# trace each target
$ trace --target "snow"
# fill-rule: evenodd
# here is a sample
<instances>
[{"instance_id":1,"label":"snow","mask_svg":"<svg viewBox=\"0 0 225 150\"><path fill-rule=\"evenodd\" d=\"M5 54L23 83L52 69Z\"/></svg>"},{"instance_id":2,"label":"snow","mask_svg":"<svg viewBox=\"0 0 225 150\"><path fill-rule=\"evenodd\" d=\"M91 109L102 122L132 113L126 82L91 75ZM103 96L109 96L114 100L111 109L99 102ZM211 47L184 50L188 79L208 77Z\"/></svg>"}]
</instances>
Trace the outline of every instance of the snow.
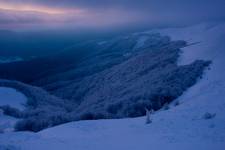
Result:
<instances>
[{"instance_id":1,"label":"snow","mask_svg":"<svg viewBox=\"0 0 225 150\"><path fill-rule=\"evenodd\" d=\"M224 57L225 49L225 45L224 41L225 35L225 23L222 23L217 25L213 25L204 23L204 24L197 25L193 27L180 28L176 29L177 28L160 30L159 32L163 35L169 35L172 39L173 40L184 40L193 45L190 46L183 49L183 53L184 52L181 56L179 64L183 65L184 64L188 64L192 62L197 59L209 60L216 61L216 62L222 60L220 59ZM223 65L223 64L224 63L220 62L219 63Z\"/></svg>"},{"instance_id":2,"label":"snow","mask_svg":"<svg viewBox=\"0 0 225 150\"><path fill-rule=\"evenodd\" d=\"M218 99L224 99L225 95L225 41L224 43L225 35L225 22L217 25L203 24L193 27L188 27L184 29L183 28L179 29L168 29L160 31L163 34L170 35L174 40L181 39L189 40L189 43L196 43L196 44L183 48L183 53L181 56L179 63L182 65L190 63L197 59L212 60L211 69L206 71L203 79L202 79L195 85L191 88L182 96L178 99L187 101L189 99L200 99L204 100L209 99L209 103L221 103Z\"/></svg>"},{"instance_id":3,"label":"snow","mask_svg":"<svg viewBox=\"0 0 225 150\"><path fill-rule=\"evenodd\" d=\"M149 37L147 36L141 36L137 41L137 42L133 49L135 50L141 48L143 45L144 47L145 42L147 41Z\"/></svg>"},{"instance_id":4,"label":"snow","mask_svg":"<svg viewBox=\"0 0 225 150\"><path fill-rule=\"evenodd\" d=\"M29 150L50 149L59 150L63 149L72 150L121 150L145 150L154 149L161 150L168 149L197 150L201 149L210 150L224 150L225 146L225 59L225 44L223 41L225 38L225 24L221 24L212 26L205 24L184 28L158 30L161 34L170 35L173 39L186 40L192 43L197 43L184 48L179 64L185 64L198 59L212 60L211 69L206 71L202 79L176 100L181 104L176 106L172 103L169 110L161 110L152 114L152 123L145 125L145 117L134 118L87 121L72 122L44 130L38 133L24 132L15 132L0 134L0 148L13 147L14 149ZM206 112L217 115L214 118L208 119L203 118Z\"/></svg>"},{"instance_id":5,"label":"snow","mask_svg":"<svg viewBox=\"0 0 225 150\"><path fill-rule=\"evenodd\" d=\"M19 92L12 88L2 87L0 87L0 106L3 105L8 105L16 108L20 110L24 109L24 106L22 104L26 102L27 99L25 95ZM14 126L18 119L8 116L4 115L1 109L0 110L0 133L3 132L10 132L14 130ZM0 149L1 150L1 146Z\"/></svg>"},{"instance_id":6,"label":"snow","mask_svg":"<svg viewBox=\"0 0 225 150\"><path fill-rule=\"evenodd\" d=\"M23 104L25 103L27 99L25 95L12 88L2 87L0 87L0 106L3 105L9 105L13 107L17 108L21 110L21 109L25 109L24 108Z\"/></svg>"},{"instance_id":7,"label":"snow","mask_svg":"<svg viewBox=\"0 0 225 150\"><path fill-rule=\"evenodd\" d=\"M4 133L9 132L10 132L14 131L14 127L15 123L19 120L18 119L8 116L1 114L0 115L0 134L4 132Z\"/></svg>"}]
</instances>

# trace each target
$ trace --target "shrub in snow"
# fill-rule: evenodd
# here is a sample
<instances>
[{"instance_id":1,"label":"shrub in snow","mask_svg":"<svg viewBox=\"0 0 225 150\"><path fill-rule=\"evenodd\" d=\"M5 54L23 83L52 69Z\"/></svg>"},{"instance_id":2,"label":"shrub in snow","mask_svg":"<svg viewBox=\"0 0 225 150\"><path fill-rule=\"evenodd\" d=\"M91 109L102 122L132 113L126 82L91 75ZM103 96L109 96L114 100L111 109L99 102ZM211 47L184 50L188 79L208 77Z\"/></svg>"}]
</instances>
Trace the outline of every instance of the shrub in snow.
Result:
<instances>
[{"instance_id":1,"label":"shrub in snow","mask_svg":"<svg viewBox=\"0 0 225 150\"><path fill-rule=\"evenodd\" d=\"M102 119L106 118L106 116L100 113L96 113L86 112L88 113L81 114L79 120L93 120Z\"/></svg>"},{"instance_id":2,"label":"shrub in snow","mask_svg":"<svg viewBox=\"0 0 225 150\"><path fill-rule=\"evenodd\" d=\"M178 101L177 100L174 104L174 106L176 106L180 105L180 102Z\"/></svg>"},{"instance_id":3,"label":"shrub in snow","mask_svg":"<svg viewBox=\"0 0 225 150\"><path fill-rule=\"evenodd\" d=\"M48 120L45 119L47 118L38 118L40 120L36 120L38 119L36 118L28 118L21 121L18 121L15 126L15 130L18 131L24 131L28 130L29 131L33 131L35 132L40 131L40 130L48 127Z\"/></svg>"},{"instance_id":4,"label":"shrub in snow","mask_svg":"<svg viewBox=\"0 0 225 150\"><path fill-rule=\"evenodd\" d=\"M36 116L32 116L17 122L15 126L15 130L18 131L25 131L27 130L37 132L43 129L54 126L68 122L72 120L73 119L70 119L68 115L62 112L53 112L50 114L48 114L44 112L37 114Z\"/></svg>"},{"instance_id":5,"label":"shrub in snow","mask_svg":"<svg viewBox=\"0 0 225 150\"><path fill-rule=\"evenodd\" d=\"M4 113L4 112L0 107L0 115L1 117Z\"/></svg>"},{"instance_id":6,"label":"shrub in snow","mask_svg":"<svg viewBox=\"0 0 225 150\"><path fill-rule=\"evenodd\" d=\"M122 103L118 103L116 104L111 104L107 106L107 112L113 114L117 114L117 113L122 107Z\"/></svg>"},{"instance_id":7,"label":"shrub in snow","mask_svg":"<svg viewBox=\"0 0 225 150\"><path fill-rule=\"evenodd\" d=\"M165 103L163 109L166 110L170 109L169 104L167 103Z\"/></svg>"},{"instance_id":8,"label":"shrub in snow","mask_svg":"<svg viewBox=\"0 0 225 150\"><path fill-rule=\"evenodd\" d=\"M205 120L210 119L211 119L215 117L216 115L216 113L211 113L207 112L203 115L203 119L207 119Z\"/></svg>"},{"instance_id":9,"label":"shrub in snow","mask_svg":"<svg viewBox=\"0 0 225 150\"><path fill-rule=\"evenodd\" d=\"M14 145L0 145L0 150L20 150L22 149Z\"/></svg>"},{"instance_id":10,"label":"shrub in snow","mask_svg":"<svg viewBox=\"0 0 225 150\"><path fill-rule=\"evenodd\" d=\"M118 110L120 113L118 114L123 115L129 117L133 117L144 116L146 114L145 109L145 108L149 109L149 110L153 108L151 104L152 103L147 102L149 101L140 100L136 102L123 103L123 106L124 108L122 112L125 114L121 114L121 111L122 110Z\"/></svg>"},{"instance_id":11,"label":"shrub in snow","mask_svg":"<svg viewBox=\"0 0 225 150\"><path fill-rule=\"evenodd\" d=\"M8 105L4 105L6 106L0 106L0 110L3 111L4 114L7 115L12 116L16 118L20 118L24 117L24 113L19 110L16 108L14 108Z\"/></svg>"},{"instance_id":12,"label":"shrub in snow","mask_svg":"<svg viewBox=\"0 0 225 150\"><path fill-rule=\"evenodd\" d=\"M95 119L95 115L92 113L89 112L82 114L80 117L81 120L94 120Z\"/></svg>"}]
</instances>

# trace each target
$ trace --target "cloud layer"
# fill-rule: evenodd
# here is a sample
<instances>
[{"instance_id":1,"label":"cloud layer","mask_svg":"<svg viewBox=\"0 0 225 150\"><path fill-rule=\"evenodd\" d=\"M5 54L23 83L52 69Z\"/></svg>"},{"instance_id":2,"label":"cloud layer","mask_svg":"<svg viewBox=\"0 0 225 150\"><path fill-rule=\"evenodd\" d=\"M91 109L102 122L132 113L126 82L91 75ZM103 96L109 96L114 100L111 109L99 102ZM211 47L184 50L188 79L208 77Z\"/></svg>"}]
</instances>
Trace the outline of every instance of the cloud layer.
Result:
<instances>
[{"instance_id":1,"label":"cloud layer","mask_svg":"<svg viewBox=\"0 0 225 150\"><path fill-rule=\"evenodd\" d=\"M196 23L203 21L212 21L225 20L225 0L219 0L171 0L167 1L163 0L90 0L40 0L0 0L0 28L5 28L14 26L30 26L31 29L34 25L47 26L78 27L83 27L110 28L122 26L145 26L174 25L178 25Z\"/></svg>"}]
</instances>

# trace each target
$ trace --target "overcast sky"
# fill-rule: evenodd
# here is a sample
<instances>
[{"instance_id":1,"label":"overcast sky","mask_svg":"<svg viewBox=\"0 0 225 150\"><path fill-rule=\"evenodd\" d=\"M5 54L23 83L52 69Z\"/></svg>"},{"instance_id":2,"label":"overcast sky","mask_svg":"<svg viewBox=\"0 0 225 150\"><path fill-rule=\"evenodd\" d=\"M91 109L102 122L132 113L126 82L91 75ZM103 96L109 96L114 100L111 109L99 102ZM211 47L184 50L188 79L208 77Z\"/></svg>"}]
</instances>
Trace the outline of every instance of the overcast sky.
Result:
<instances>
[{"instance_id":1,"label":"overcast sky","mask_svg":"<svg viewBox=\"0 0 225 150\"><path fill-rule=\"evenodd\" d=\"M85 28L104 28L111 29L121 27L130 27L147 26L151 27L171 25L183 25L203 22L208 21L221 21L225 20L225 0L0 0L0 29L30 29L59 28L70 28L74 29Z\"/></svg>"}]
</instances>

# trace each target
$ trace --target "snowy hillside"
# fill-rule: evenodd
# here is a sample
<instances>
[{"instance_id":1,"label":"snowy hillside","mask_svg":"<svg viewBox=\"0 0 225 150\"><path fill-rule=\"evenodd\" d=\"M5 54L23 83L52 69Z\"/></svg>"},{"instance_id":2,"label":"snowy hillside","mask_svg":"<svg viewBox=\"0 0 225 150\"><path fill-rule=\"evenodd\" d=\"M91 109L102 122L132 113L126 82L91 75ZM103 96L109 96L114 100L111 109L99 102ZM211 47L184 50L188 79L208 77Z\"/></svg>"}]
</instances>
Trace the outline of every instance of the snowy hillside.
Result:
<instances>
[{"instance_id":1,"label":"snowy hillside","mask_svg":"<svg viewBox=\"0 0 225 150\"><path fill-rule=\"evenodd\" d=\"M195 85L190 88L180 97L171 103L168 110L162 109L152 114L152 124L145 124L145 117L129 119L117 119L89 121L82 121L69 123L47 129L37 133L27 132L16 132L0 134L0 149L25 150L31 150L50 149L59 150L63 149L72 150L146 150L152 149L159 150L169 149L196 150L204 149L207 150L224 150L225 146L225 66L225 42L223 42L225 38L225 23L217 25L211 25L205 24L184 28L169 29L157 30L162 34L168 35L177 40L186 40L190 43L195 43L182 49L183 52L179 61L179 65L189 64L197 59L212 60L212 64L210 65L210 69L205 71L203 78L198 81Z\"/></svg>"},{"instance_id":2,"label":"snowy hillside","mask_svg":"<svg viewBox=\"0 0 225 150\"><path fill-rule=\"evenodd\" d=\"M25 104L27 100L26 99L25 95L24 95L20 92L16 91L15 89L11 88L0 87L0 97L1 101L0 102L0 106L3 105L11 105L9 106L15 107L19 109L24 109L23 103L24 104Z\"/></svg>"},{"instance_id":3,"label":"snowy hillside","mask_svg":"<svg viewBox=\"0 0 225 150\"><path fill-rule=\"evenodd\" d=\"M213 103L220 103L220 99L224 99L225 95L225 55L225 41L224 43L225 35L225 23L222 23L218 25L203 24L192 27L183 28L179 29L167 29L160 32L163 34L170 35L174 39L183 39L196 44L183 48L183 52L178 63L182 65L187 64L197 59L210 60L213 62L210 66L211 69L206 72L203 79L202 79L180 98L184 100L195 99L209 99L213 106Z\"/></svg>"},{"instance_id":4,"label":"snowy hillside","mask_svg":"<svg viewBox=\"0 0 225 150\"><path fill-rule=\"evenodd\" d=\"M145 115L145 108L157 110L161 108L167 103L169 103L180 96L190 87L194 85L211 63L209 60L196 60L188 64L178 66L177 62L181 53L181 48L189 46L188 43L182 40L173 40L168 36L163 36L158 33L141 33L137 34L130 34L103 40L99 43L100 40L87 41L79 43L73 47L58 54L42 58L25 61L18 63L0 64L0 78L6 78L18 80L27 83L8 83L24 93L29 99L36 99L27 101L28 109L18 114L13 112L14 116L18 116L23 119L14 127L19 131L33 131L37 132L46 128L73 121L85 120L122 118L131 117L139 117ZM51 94L56 97L50 99ZM35 85L39 87L33 87L29 85ZM40 92L34 92L36 88ZM44 92L40 87L46 90Z\"/></svg>"},{"instance_id":5,"label":"snowy hillside","mask_svg":"<svg viewBox=\"0 0 225 150\"><path fill-rule=\"evenodd\" d=\"M0 87L0 106L3 105L8 105L16 108L20 110L24 109L23 103L24 104L25 104L27 100L26 96L12 88L10 88ZM15 128L14 127L15 124L17 120L18 122L18 119L8 116L7 116L3 114L1 108L0 110L0 132L6 132L11 131Z\"/></svg>"}]
</instances>

